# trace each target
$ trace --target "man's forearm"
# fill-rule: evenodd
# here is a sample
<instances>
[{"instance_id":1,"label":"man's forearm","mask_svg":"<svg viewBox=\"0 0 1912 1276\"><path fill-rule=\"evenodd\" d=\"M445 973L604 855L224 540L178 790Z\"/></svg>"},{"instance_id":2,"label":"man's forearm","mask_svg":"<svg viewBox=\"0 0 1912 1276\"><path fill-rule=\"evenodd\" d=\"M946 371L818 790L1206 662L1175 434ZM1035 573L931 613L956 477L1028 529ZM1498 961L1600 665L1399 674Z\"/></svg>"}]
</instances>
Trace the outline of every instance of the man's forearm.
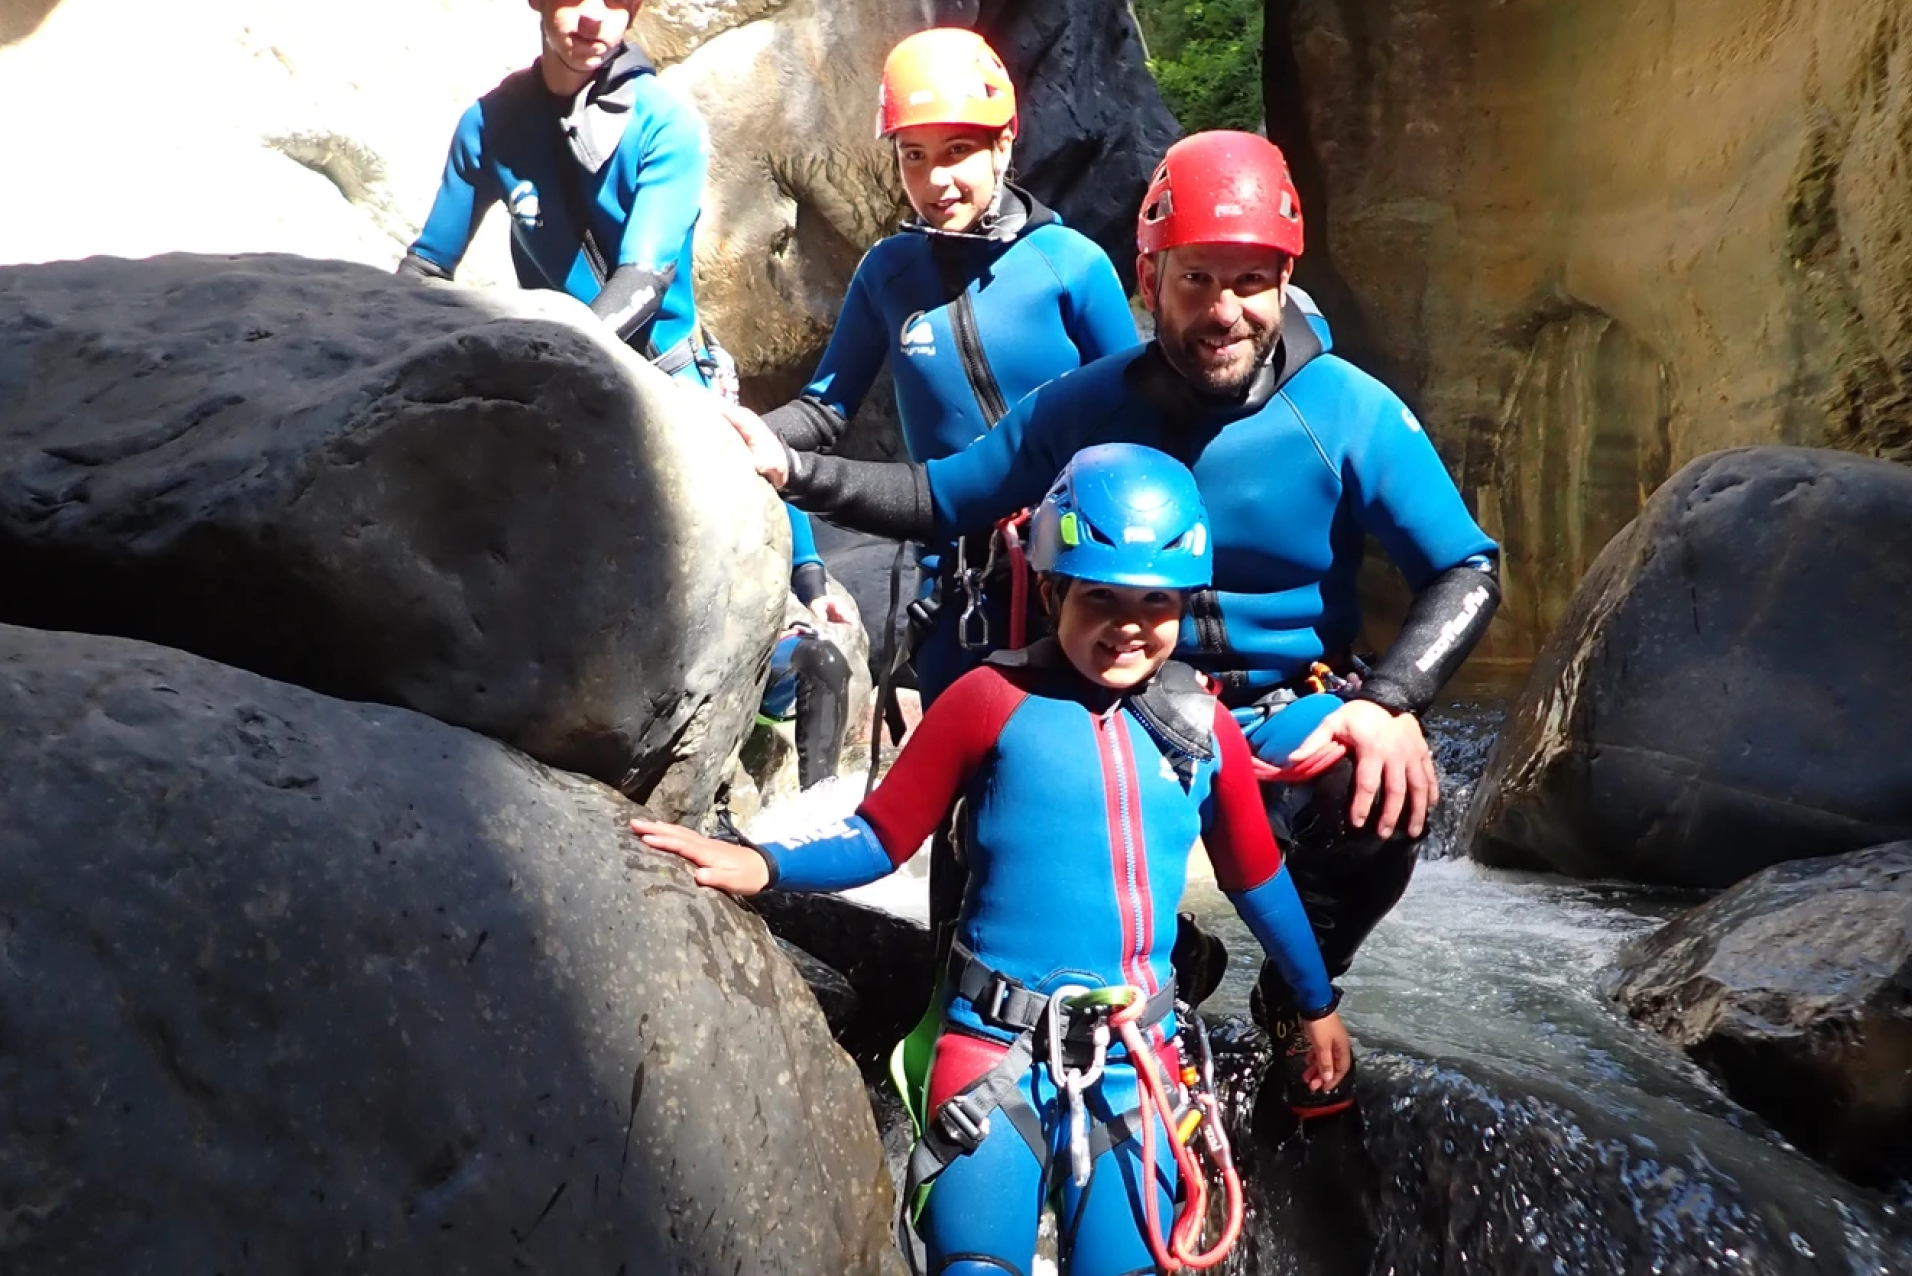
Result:
<instances>
[{"instance_id":1,"label":"man's forearm","mask_svg":"<svg viewBox=\"0 0 1912 1276\"><path fill-rule=\"evenodd\" d=\"M863 461L794 450L789 453L789 476L782 493L793 505L848 529L898 540L919 541L930 539L934 531L934 512L925 468L912 463Z\"/></svg>"},{"instance_id":2,"label":"man's forearm","mask_svg":"<svg viewBox=\"0 0 1912 1276\"><path fill-rule=\"evenodd\" d=\"M1370 700L1396 712L1422 712L1427 708L1483 637L1500 601L1497 559L1483 555L1441 573L1415 598L1398 638L1365 678L1357 697Z\"/></svg>"}]
</instances>

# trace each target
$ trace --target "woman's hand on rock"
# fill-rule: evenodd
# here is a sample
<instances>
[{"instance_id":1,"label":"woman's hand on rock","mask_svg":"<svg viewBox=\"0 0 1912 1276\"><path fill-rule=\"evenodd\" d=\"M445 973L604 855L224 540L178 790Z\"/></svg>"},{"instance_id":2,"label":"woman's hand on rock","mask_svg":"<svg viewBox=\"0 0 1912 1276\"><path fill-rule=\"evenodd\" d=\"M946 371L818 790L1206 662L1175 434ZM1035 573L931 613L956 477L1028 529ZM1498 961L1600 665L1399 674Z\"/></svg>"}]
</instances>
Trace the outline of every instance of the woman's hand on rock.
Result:
<instances>
[{"instance_id":1,"label":"woman's hand on rock","mask_svg":"<svg viewBox=\"0 0 1912 1276\"><path fill-rule=\"evenodd\" d=\"M720 412L746 445L753 467L773 488L781 490L788 481L789 456L785 447L758 414L740 404L720 400Z\"/></svg>"},{"instance_id":2,"label":"woman's hand on rock","mask_svg":"<svg viewBox=\"0 0 1912 1276\"><path fill-rule=\"evenodd\" d=\"M678 825L634 819L629 822L632 830L648 847L680 856L695 865L694 878L699 884L739 895L755 894L767 888L769 881L768 866L762 854L751 848L715 840Z\"/></svg>"}]
</instances>

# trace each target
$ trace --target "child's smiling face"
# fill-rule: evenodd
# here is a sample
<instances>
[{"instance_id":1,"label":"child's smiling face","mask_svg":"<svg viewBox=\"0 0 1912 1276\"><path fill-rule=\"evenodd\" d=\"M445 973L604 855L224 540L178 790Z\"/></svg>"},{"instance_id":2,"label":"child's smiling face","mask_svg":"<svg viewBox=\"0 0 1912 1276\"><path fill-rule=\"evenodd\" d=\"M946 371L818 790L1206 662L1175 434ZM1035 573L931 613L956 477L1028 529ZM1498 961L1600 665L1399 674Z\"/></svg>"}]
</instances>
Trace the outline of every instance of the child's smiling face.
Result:
<instances>
[{"instance_id":1,"label":"child's smiling face","mask_svg":"<svg viewBox=\"0 0 1912 1276\"><path fill-rule=\"evenodd\" d=\"M1073 581L1063 590L1060 581L1052 579L1043 581L1044 592L1057 619L1057 640L1070 663L1089 680L1110 689L1127 690L1149 679L1173 653L1179 633L1185 597L1181 590L1110 585L1091 581ZM1057 612L1056 593L1062 594Z\"/></svg>"}]
</instances>

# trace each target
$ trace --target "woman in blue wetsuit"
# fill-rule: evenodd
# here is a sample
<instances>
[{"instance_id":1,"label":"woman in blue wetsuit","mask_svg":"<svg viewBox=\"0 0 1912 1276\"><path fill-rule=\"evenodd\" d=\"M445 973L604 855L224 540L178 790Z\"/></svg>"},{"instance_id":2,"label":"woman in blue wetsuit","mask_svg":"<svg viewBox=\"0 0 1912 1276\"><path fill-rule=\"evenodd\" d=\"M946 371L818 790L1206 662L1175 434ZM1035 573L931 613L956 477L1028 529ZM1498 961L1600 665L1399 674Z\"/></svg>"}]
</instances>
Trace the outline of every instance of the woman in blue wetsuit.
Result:
<instances>
[{"instance_id":1,"label":"woman in blue wetsuit","mask_svg":"<svg viewBox=\"0 0 1912 1276\"><path fill-rule=\"evenodd\" d=\"M937 27L899 42L886 61L880 95L879 134L892 142L902 183L916 218L868 251L851 281L833 335L811 382L799 397L763 418L801 465L803 454L832 448L856 413L886 360L891 366L904 444L912 460L922 462L958 453L993 426L1023 396L1068 370L1138 343L1123 287L1103 250L1005 178L1017 129L1016 95L999 56L973 31ZM913 661L925 705L983 654L961 649L956 628L962 593L951 586L950 544L918 546L925 576L943 580L943 607ZM1002 638L1001 612L992 636Z\"/></svg>"},{"instance_id":2,"label":"woman in blue wetsuit","mask_svg":"<svg viewBox=\"0 0 1912 1276\"><path fill-rule=\"evenodd\" d=\"M1018 652L999 653L960 678L928 712L886 779L851 817L805 835L752 847L714 841L673 825L633 822L646 844L693 861L699 883L738 893L837 890L877 880L905 862L961 796L973 875L950 945L920 1142L911 1159L910 1187L929 1187L915 1220L931 1276L994 1276L1031 1270L1041 1210L1055 1204L1064 1270L1075 1276L1136 1276L1187 1261L1189 1233L1163 1238L1180 1173L1157 1105L1182 1062L1169 951L1193 842L1203 839L1219 884L1289 984L1309 1047L1308 1086L1330 1090L1348 1070L1349 1043L1319 951L1263 812L1250 751L1232 716L1186 666L1170 662L1188 597L1211 581L1213 542L1193 475L1161 451L1117 443L1083 450L1071 460L1035 514L1031 554L1057 634ZM1125 994L1136 1026L1105 1050L1091 1044L1116 989Z\"/></svg>"}]
</instances>

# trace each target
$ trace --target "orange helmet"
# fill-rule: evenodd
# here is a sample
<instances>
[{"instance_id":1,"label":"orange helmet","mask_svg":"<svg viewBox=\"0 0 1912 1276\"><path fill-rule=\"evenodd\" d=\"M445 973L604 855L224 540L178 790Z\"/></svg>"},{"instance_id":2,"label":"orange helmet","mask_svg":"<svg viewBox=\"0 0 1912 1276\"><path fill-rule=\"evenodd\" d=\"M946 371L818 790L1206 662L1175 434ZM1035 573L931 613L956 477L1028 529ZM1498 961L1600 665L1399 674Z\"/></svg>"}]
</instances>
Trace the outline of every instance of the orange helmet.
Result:
<instances>
[{"instance_id":1,"label":"orange helmet","mask_svg":"<svg viewBox=\"0 0 1912 1276\"><path fill-rule=\"evenodd\" d=\"M1138 218L1138 250L1145 256L1186 244L1238 243L1270 247L1297 258L1303 251L1303 224L1299 198L1286 161L1278 147L1260 135L1231 131L1209 131L1190 135L1172 145L1151 179Z\"/></svg>"},{"instance_id":2,"label":"orange helmet","mask_svg":"<svg viewBox=\"0 0 1912 1276\"><path fill-rule=\"evenodd\" d=\"M962 28L932 28L904 38L888 55L881 80L877 136L884 139L902 128L932 124L954 124L1007 130L1013 138L1018 125L1014 89L1002 60L980 35Z\"/></svg>"}]
</instances>

